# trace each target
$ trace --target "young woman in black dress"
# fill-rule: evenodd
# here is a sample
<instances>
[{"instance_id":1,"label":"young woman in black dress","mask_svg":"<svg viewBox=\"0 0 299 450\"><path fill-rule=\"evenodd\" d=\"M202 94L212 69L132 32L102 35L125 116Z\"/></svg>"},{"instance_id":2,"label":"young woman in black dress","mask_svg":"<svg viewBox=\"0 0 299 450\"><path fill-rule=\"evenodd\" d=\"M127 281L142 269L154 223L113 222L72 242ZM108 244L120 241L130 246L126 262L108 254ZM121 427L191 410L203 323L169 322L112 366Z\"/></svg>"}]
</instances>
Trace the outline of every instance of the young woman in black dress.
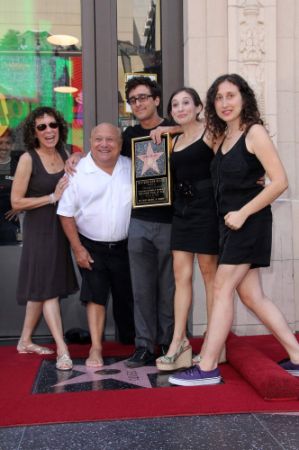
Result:
<instances>
[{"instance_id":1,"label":"young woman in black dress","mask_svg":"<svg viewBox=\"0 0 299 450\"><path fill-rule=\"evenodd\" d=\"M220 372L217 366L220 353L232 324L234 309L234 293L237 288L242 301L269 329L284 347L291 359L280 365L290 373L299 377L299 345L281 312L264 294L260 278L259 267L270 266L272 219L270 204L288 187L286 175L275 148L261 120L254 93L245 80L237 74L219 76L208 90L206 108L206 120L208 128L216 140L220 138L222 142L211 165L213 183L220 222L220 240L219 263L215 279L212 314L209 319L208 328L199 364L183 372L170 376L169 381L173 384L188 386L212 384L218 384L221 380ZM265 171L271 181L264 188L255 182Z\"/></svg>"},{"instance_id":2,"label":"young woman in black dress","mask_svg":"<svg viewBox=\"0 0 299 450\"><path fill-rule=\"evenodd\" d=\"M212 143L205 131L205 124L199 118L203 105L198 94L194 89L185 87L174 92L170 98L168 106L168 113L181 128L183 132L174 141L171 163L174 181L174 210L171 241L176 289L174 301L175 325L173 338L167 354L157 359L156 363L159 370L174 370L184 367L190 367L192 360L192 350L186 335L187 322L192 300L192 280L195 254L205 286L207 315L209 321L213 297L213 285L217 267L218 251L218 221L210 171L210 165L214 155L212 148Z\"/></svg>"}]
</instances>

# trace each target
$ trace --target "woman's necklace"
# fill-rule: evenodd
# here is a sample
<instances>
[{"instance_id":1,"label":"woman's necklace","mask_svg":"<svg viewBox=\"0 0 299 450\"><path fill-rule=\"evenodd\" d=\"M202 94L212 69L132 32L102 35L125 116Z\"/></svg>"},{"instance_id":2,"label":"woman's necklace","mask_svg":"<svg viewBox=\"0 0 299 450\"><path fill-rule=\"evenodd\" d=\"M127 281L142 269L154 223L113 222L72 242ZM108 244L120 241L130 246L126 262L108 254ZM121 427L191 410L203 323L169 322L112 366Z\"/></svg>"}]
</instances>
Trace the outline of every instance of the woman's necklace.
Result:
<instances>
[{"instance_id":1,"label":"woman's necklace","mask_svg":"<svg viewBox=\"0 0 299 450\"><path fill-rule=\"evenodd\" d=\"M227 127L224 132L225 140L230 140L243 133L244 130L241 128L236 129L234 130L230 128Z\"/></svg>"},{"instance_id":2,"label":"woman's necklace","mask_svg":"<svg viewBox=\"0 0 299 450\"><path fill-rule=\"evenodd\" d=\"M232 138L234 134L234 132L230 129L226 128L224 132L225 138L227 140L233 139Z\"/></svg>"},{"instance_id":3,"label":"woman's necklace","mask_svg":"<svg viewBox=\"0 0 299 450\"><path fill-rule=\"evenodd\" d=\"M186 135L183 131L182 138L183 138L182 141L186 147L187 146L190 145L197 141L202 135L203 134L203 130L202 128L198 126L195 131L194 131L190 134Z\"/></svg>"},{"instance_id":4,"label":"woman's necklace","mask_svg":"<svg viewBox=\"0 0 299 450\"><path fill-rule=\"evenodd\" d=\"M59 155L56 149L55 148L52 154L39 152L39 154L46 164L52 167L53 168L58 168L59 165L60 167L60 160Z\"/></svg>"},{"instance_id":5,"label":"woman's necklace","mask_svg":"<svg viewBox=\"0 0 299 450\"><path fill-rule=\"evenodd\" d=\"M55 150L50 163L50 164L53 168L56 164L57 159L58 155L57 151Z\"/></svg>"}]
</instances>

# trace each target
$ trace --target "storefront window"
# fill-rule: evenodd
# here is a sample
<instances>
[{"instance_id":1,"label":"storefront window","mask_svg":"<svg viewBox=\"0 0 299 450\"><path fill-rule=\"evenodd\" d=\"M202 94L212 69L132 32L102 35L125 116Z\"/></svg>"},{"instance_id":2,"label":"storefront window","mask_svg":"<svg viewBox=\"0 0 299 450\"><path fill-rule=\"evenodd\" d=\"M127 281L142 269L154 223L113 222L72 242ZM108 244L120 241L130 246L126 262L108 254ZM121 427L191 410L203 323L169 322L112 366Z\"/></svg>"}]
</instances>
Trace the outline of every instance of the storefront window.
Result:
<instances>
[{"instance_id":1,"label":"storefront window","mask_svg":"<svg viewBox=\"0 0 299 450\"><path fill-rule=\"evenodd\" d=\"M83 146L83 108L82 85L81 24L81 4L80 0L16 0L0 0L1 15L0 20L0 174L0 244L19 242L21 238L19 223L13 228L13 220L9 226L6 219L7 209L9 205L9 190L13 177L17 159L24 149L22 135L22 122L30 111L40 105L52 106L61 112L69 125L67 148L70 152L81 151Z\"/></svg>"},{"instance_id":2,"label":"storefront window","mask_svg":"<svg viewBox=\"0 0 299 450\"><path fill-rule=\"evenodd\" d=\"M135 122L125 98L125 83L131 76L148 75L153 78L162 86L162 69L160 4L160 0L117 0L117 29L118 51L118 93L119 115L119 126L123 129L129 125L133 125Z\"/></svg>"}]
</instances>

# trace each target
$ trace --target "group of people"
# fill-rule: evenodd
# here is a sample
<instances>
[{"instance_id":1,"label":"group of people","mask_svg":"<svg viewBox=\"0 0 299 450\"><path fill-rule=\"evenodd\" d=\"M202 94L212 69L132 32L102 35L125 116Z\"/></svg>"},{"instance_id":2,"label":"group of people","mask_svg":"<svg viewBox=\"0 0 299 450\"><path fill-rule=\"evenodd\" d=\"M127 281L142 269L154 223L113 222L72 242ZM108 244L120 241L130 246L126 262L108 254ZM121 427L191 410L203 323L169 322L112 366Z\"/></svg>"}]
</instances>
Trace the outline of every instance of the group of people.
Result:
<instances>
[{"instance_id":1,"label":"group of people","mask_svg":"<svg viewBox=\"0 0 299 450\"><path fill-rule=\"evenodd\" d=\"M233 321L234 294L236 290L244 304L258 316L285 348L290 359L281 366L294 375L299 375L299 345L280 311L263 293L258 268L270 265L272 217L270 204L287 188L287 176L260 117L254 93L245 80L235 73L217 78L208 91L205 108L195 89L183 87L172 94L168 106L169 119L163 119L158 112L162 92L156 82L146 77L133 77L126 84L126 98L139 125L127 128L122 135L117 127L106 123L96 126L91 132L90 151L86 157L72 156L65 166L69 176L64 175L64 167L67 156L60 145L66 140L66 125L61 115L51 108L41 107L31 112L24 125L24 140L28 151L21 157L15 176L11 198L14 211L26 211L24 223L24 244L20 266L18 289L19 303L27 303L24 325L17 349L20 353L34 352L43 354L53 352L32 342L32 333L39 317L43 313L57 346L57 369L70 370L72 363L63 335L58 299L78 290L71 258L69 242L82 277L80 300L86 304L91 344L86 366L99 367L103 366L102 341L105 319L105 308L110 290L113 298L113 310L120 341L131 344L135 334L135 353L124 362L131 369L155 362L159 370L176 371L169 378L170 383L186 386L216 384L221 381L218 363ZM143 207L131 210L131 142L133 138L149 136L159 144L162 133L174 134L171 162L174 184L174 206ZM193 256L196 256L205 287L208 324L201 352L193 358L187 331L187 321L192 299ZM259 181L266 172L270 182L265 186ZM160 356L156 361L157 347ZM199 117L204 108L204 118Z\"/></svg>"}]
</instances>

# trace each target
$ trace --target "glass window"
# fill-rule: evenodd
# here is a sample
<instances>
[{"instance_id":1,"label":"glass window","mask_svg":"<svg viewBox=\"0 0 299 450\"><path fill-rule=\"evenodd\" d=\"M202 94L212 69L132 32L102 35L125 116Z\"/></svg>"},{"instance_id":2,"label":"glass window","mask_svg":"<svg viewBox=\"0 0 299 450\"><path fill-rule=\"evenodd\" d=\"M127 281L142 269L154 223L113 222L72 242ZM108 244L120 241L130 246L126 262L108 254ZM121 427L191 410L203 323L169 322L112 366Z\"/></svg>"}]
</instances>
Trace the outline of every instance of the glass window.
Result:
<instances>
[{"instance_id":1,"label":"glass window","mask_svg":"<svg viewBox=\"0 0 299 450\"><path fill-rule=\"evenodd\" d=\"M0 74L0 244L11 244L20 240L20 228L17 220L14 227L14 220L9 224L5 217L9 206L9 198L10 188L18 157L24 149L22 137L22 121L31 110L40 105L52 106L61 112L69 125L67 148L70 152L83 150L83 113L82 80L81 27L81 4L80 0L16 0L0 0L0 65L1 69Z\"/></svg>"},{"instance_id":2,"label":"glass window","mask_svg":"<svg viewBox=\"0 0 299 450\"><path fill-rule=\"evenodd\" d=\"M118 53L118 82L119 126L124 129L126 127L135 123L130 107L126 102L125 95L125 84L128 78L134 75L143 75L148 74L152 77L162 86L162 69L160 4L160 0L117 0L117 31Z\"/></svg>"}]
</instances>

